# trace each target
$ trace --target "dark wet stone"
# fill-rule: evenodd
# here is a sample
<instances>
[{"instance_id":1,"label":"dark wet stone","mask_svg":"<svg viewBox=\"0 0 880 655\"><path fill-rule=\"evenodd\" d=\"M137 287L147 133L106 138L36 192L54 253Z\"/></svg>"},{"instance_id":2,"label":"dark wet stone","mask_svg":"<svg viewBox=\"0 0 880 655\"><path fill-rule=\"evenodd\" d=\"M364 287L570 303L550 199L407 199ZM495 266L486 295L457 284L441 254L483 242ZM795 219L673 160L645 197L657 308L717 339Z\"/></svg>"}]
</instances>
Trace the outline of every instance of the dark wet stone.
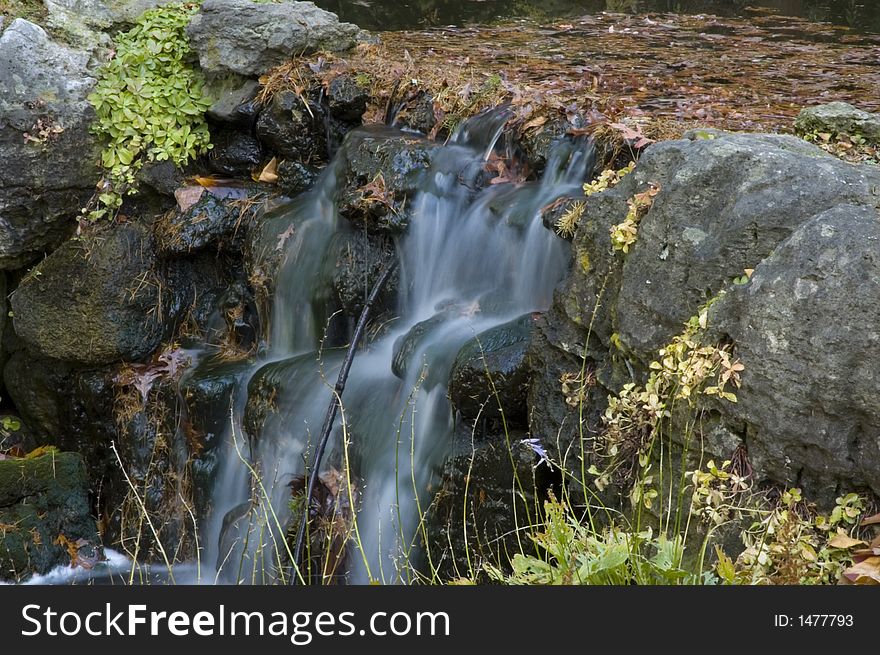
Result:
<instances>
[{"instance_id":1,"label":"dark wet stone","mask_svg":"<svg viewBox=\"0 0 880 655\"><path fill-rule=\"evenodd\" d=\"M209 153L208 159L211 169L216 173L227 176L249 178L252 172L262 164L264 158L262 146L258 140L247 133L231 130L223 130L212 133L212 139L213 147Z\"/></svg>"},{"instance_id":2,"label":"dark wet stone","mask_svg":"<svg viewBox=\"0 0 880 655\"><path fill-rule=\"evenodd\" d=\"M4 525L2 547L0 551L0 579L19 581L35 573L44 573L61 564L71 564L71 559L67 547L57 539L61 536L74 545L82 538L86 543L80 547L78 556L97 560L100 556L100 541L95 520L91 515L88 492L89 488L85 465L81 456L75 453L59 452L31 459L9 459L0 461L0 524Z\"/></svg>"},{"instance_id":3,"label":"dark wet stone","mask_svg":"<svg viewBox=\"0 0 880 655\"><path fill-rule=\"evenodd\" d=\"M524 425L526 420L526 402L530 373L527 355L535 319L529 314L481 333L464 344L457 354L450 377L449 394L453 407L466 419L501 417L502 410L508 425Z\"/></svg>"}]
</instances>

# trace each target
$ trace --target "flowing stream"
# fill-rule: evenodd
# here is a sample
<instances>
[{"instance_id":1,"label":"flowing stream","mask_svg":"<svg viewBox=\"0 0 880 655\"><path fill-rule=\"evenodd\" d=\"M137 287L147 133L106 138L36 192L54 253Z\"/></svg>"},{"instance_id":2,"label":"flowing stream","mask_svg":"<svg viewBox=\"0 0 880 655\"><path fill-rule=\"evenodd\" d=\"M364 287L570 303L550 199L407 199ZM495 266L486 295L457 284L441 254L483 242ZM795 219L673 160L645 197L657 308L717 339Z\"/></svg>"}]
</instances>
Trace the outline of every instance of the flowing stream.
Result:
<instances>
[{"instance_id":1,"label":"flowing stream","mask_svg":"<svg viewBox=\"0 0 880 655\"><path fill-rule=\"evenodd\" d=\"M485 162L499 143L507 116L501 109L464 122L447 144L436 150L424 187L413 201L409 231L395 244L402 267L397 317L381 336L364 346L355 358L322 469L337 475L353 460L352 490L356 484L361 497L355 534L349 548L349 583L391 582L407 580L406 561L417 564L420 519L430 500L426 492L448 449L455 419L446 393L451 366L462 344L484 331L531 312L545 310L567 267L567 244L542 225L540 209L563 195L576 193L594 159L591 144L563 141L557 144L540 182L525 184L501 183L481 186ZM218 562L220 581L273 582L286 553L281 528L291 518L289 481L305 473L304 464L316 441L344 353L321 349L322 323L328 319L326 305L316 291L327 248L335 232L343 227L335 205L339 162L331 163L313 190L301 196L285 209L295 227L276 287L269 356L242 377L222 470L213 495L213 515L202 535L207 548L203 562ZM241 422L245 385L252 393L268 381L278 390L272 418L250 441ZM344 480L339 490L340 502L349 498ZM351 142L364 132L355 131L346 138ZM343 448L343 431L350 443Z\"/></svg>"}]
</instances>

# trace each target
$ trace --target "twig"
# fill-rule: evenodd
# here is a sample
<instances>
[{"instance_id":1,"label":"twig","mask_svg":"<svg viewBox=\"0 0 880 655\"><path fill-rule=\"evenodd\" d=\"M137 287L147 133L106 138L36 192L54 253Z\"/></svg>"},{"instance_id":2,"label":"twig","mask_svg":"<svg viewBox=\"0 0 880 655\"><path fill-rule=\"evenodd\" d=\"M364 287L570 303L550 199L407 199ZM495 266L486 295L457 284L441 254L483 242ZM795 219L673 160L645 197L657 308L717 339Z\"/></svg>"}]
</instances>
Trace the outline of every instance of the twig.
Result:
<instances>
[{"instance_id":1,"label":"twig","mask_svg":"<svg viewBox=\"0 0 880 655\"><path fill-rule=\"evenodd\" d=\"M302 519L299 524L294 553L294 567L299 570L302 558L302 553L306 529L309 518L311 500L318 477L322 458L332 429L355 353L366 326L370 311L391 275L397 267L397 260L393 260L386 268L374 286L367 300L361 313L336 382L319 439L305 495L305 501ZM297 576L291 576L291 584L296 584Z\"/></svg>"}]
</instances>

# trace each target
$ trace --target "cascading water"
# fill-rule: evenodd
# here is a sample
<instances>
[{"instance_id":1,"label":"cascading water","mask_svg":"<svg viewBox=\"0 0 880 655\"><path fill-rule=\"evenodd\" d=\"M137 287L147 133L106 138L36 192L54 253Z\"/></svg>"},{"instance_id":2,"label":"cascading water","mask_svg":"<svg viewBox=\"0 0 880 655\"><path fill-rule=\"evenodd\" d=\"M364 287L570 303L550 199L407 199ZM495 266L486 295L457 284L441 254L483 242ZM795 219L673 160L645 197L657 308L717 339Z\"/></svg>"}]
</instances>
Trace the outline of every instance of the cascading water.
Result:
<instances>
[{"instance_id":1,"label":"cascading water","mask_svg":"<svg viewBox=\"0 0 880 655\"><path fill-rule=\"evenodd\" d=\"M542 225L541 209L561 196L576 194L593 160L589 144L561 141L554 150L541 182L519 185L507 182L486 185L486 163L497 144L509 115L499 109L463 123L446 145L435 149L422 187L409 208L409 230L396 244L401 266L397 318L356 355L323 467L348 471L360 490L355 537L350 544L346 580L352 583L406 580L404 561L417 562L418 526L428 502L428 485L448 450L456 421L446 391L457 351L469 339L530 312L545 310L567 266L566 243ZM230 423L223 468L216 483L211 516L202 531L206 563L218 563L218 580L262 583L277 580L280 563L289 558L283 527L291 520L290 481L303 475L326 411L342 354L322 347L323 326L330 319L317 284L331 237L344 226L335 209L340 161L333 162L313 189L282 210L291 224L284 265L277 280L268 356L243 374ZM264 424L258 430L241 417L256 412L257 400L269 386L278 392L265 399ZM348 141L359 139L366 129L350 133ZM251 406L245 413L245 382Z\"/></svg>"}]
</instances>

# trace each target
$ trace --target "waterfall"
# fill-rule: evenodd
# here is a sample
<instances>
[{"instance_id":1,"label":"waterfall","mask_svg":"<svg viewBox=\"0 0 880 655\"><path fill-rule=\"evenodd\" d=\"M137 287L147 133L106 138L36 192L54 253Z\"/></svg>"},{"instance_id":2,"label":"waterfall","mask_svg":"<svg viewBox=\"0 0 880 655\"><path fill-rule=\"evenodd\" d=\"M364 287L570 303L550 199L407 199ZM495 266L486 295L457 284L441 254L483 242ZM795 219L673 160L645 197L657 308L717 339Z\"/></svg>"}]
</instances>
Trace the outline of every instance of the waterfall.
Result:
<instances>
[{"instance_id":1,"label":"waterfall","mask_svg":"<svg viewBox=\"0 0 880 655\"><path fill-rule=\"evenodd\" d=\"M497 146L509 115L498 109L463 123L445 145L436 149L422 187L411 202L409 229L395 244L401 265L397 317L377 336L363 345L355 358L322 468L347 472L358 488L357 532L348 547L347 582L356 583L407 581L405 559L419 559L419 523L430 500L429 487L448 451L456 418L446 392L453 361L464 343L484 331L531 312L547 310L553 290L566 273L568 244L542 225L541 209L561 196L577 194L593 159L590 144L559 141L539 182L485 184L485 163ZM278 561L285 559L283 526L292 518L290 482L305 473L305 460L314 447L342 358L341 351L324 346L324 328L329 318L320 278L331 238L344 226L335 204L340 163L334 160L311 191L296 198L282 212L295 228L285 244L285 260L275 285L270 345L262 360L241 375L221 472L213 496L213 512L203 529L204 563L219 566L218 581L266 583L278 580ZM245 421L246 394L253 407L265 401L267 419L257 435ZM279 390L269 401L256 399L268 387ZM344 143L336 159L346 157ZM357 130L346 141L359 139Z\"/></svg>"}]
</instances>

